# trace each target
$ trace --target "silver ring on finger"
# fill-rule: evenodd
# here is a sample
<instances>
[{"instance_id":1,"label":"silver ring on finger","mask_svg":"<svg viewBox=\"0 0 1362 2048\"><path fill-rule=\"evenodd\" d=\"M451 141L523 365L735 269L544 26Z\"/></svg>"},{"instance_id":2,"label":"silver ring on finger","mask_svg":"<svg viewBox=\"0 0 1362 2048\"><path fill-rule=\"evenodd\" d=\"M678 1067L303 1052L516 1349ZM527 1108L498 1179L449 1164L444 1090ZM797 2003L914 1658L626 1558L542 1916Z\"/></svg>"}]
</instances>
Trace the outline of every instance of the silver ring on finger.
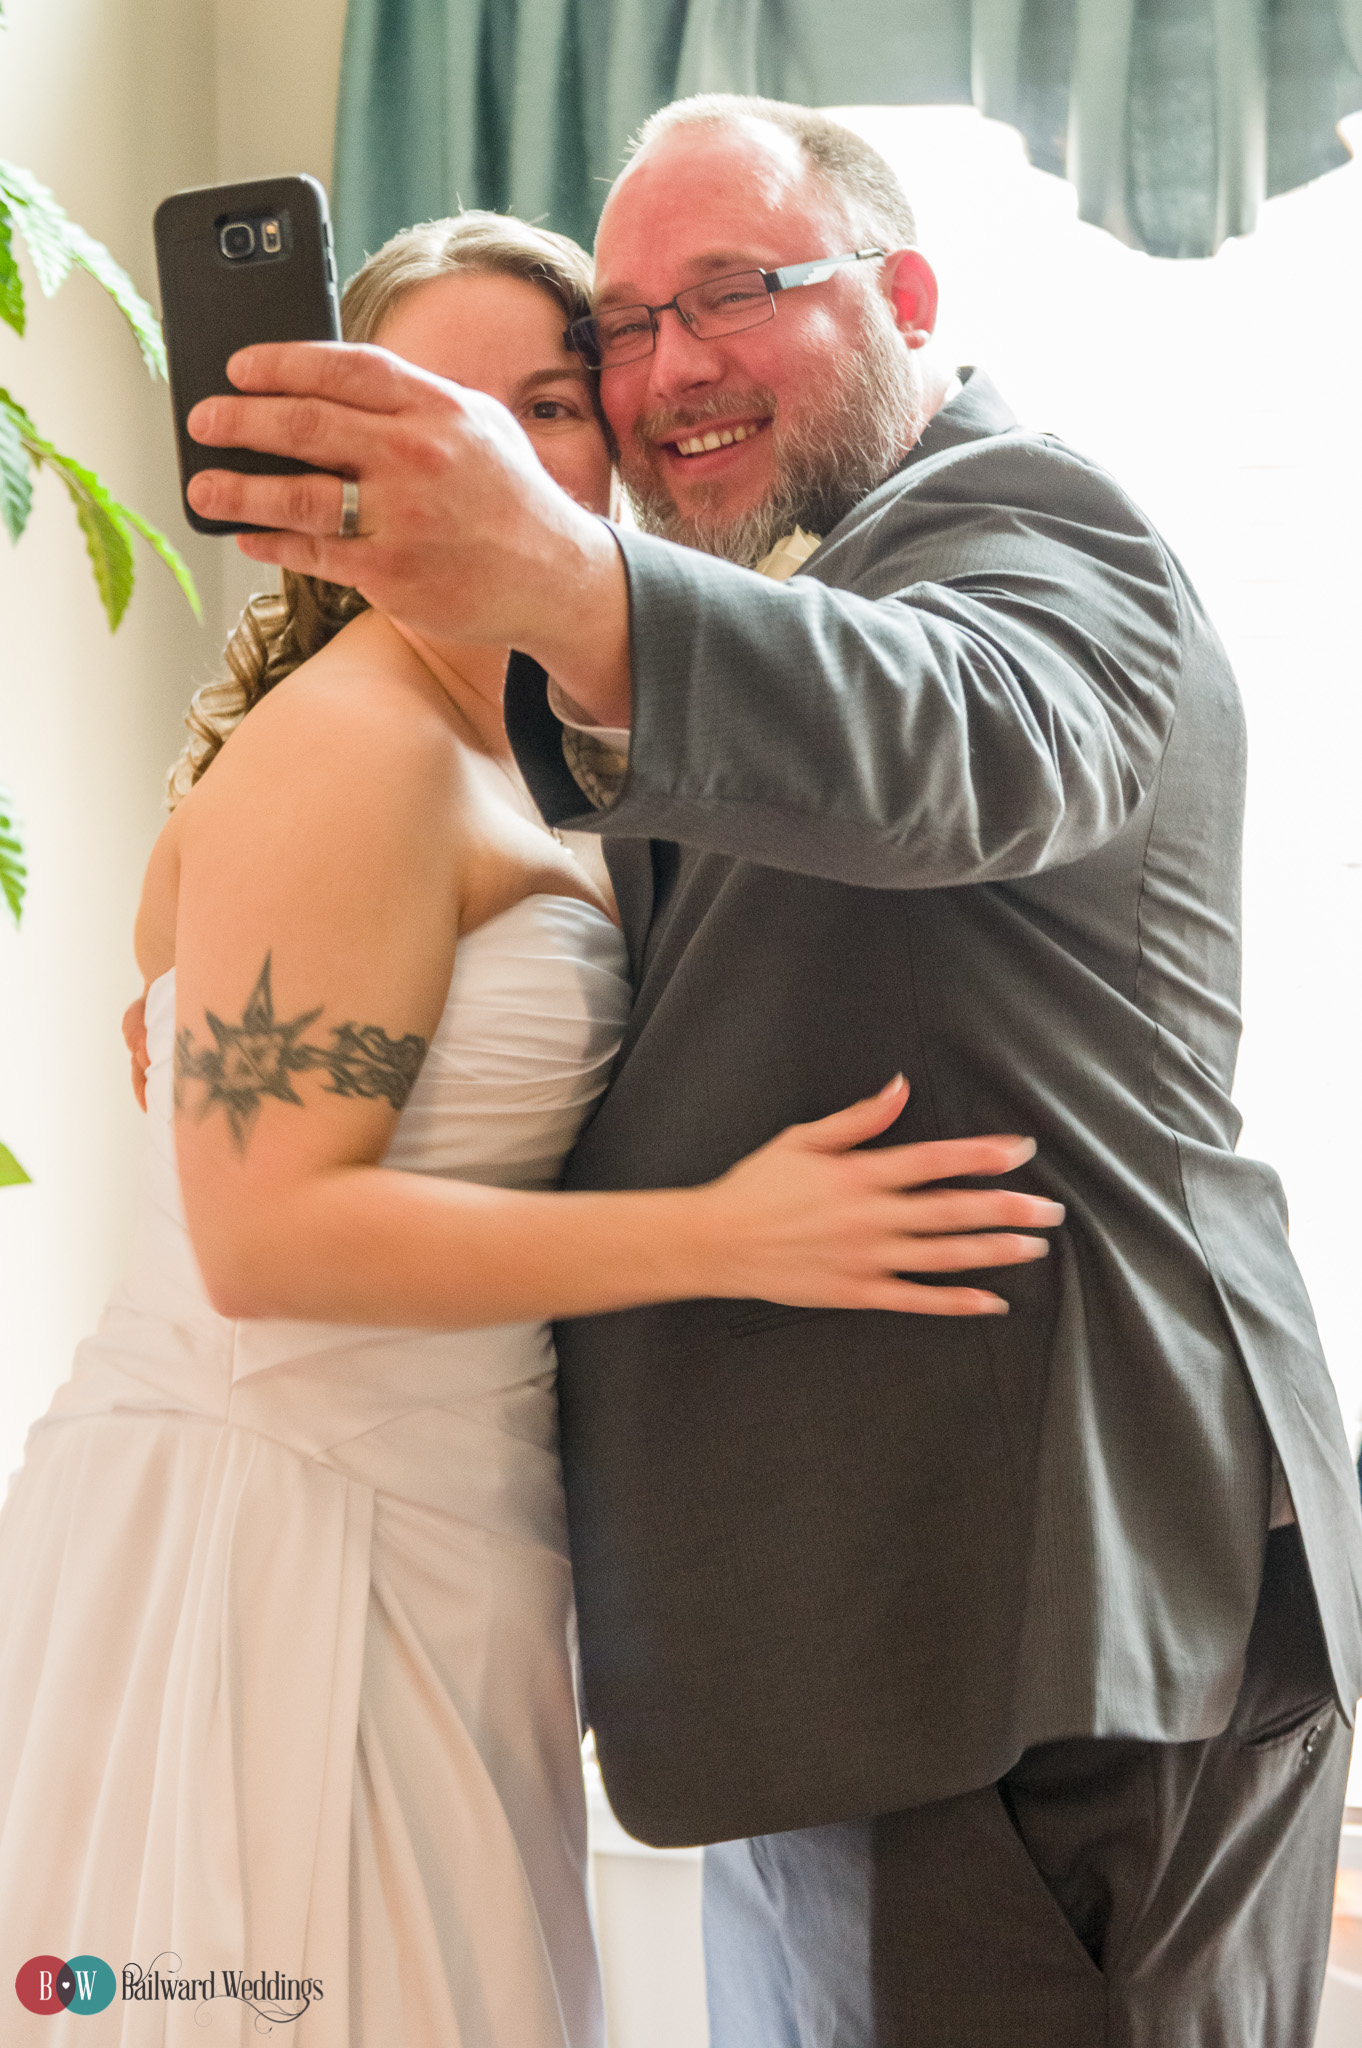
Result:
<instances>
[{"instance_id":1,"label":"silver ring on finger","mask_svg":"<svg viewBox=\"0 0 1362 2048\"><path fill-rule=\"evenodd\" d=\"M359 536L359 486L355 480L342 480L341 518L336 537L348 540Z\"/></svg>"}]
</instances>

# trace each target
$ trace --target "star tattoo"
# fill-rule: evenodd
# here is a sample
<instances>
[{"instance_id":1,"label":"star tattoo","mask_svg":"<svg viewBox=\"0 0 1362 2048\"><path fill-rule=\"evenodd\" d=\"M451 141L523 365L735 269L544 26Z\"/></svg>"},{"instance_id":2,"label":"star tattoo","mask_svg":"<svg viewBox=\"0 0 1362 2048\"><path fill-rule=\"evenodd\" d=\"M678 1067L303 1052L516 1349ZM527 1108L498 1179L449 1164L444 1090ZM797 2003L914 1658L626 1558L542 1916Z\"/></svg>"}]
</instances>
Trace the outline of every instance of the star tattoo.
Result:
<instances>
[{"instance_id":1,"label":"star tattoo","mask_svg":"<svg viewBox=\"0 0 1362 2048\"><path fill-rule=\"evenodd\" d=\"M266 959L239 1023L228 1023L211 1010L204 1011L215 1043L201 1048L187 1026L178 1033L176 1045L176 1102L183 1107L188 1084L198 1082L205 1090L197 1112L201 1121L219 1107L224 1113L237 1148L243 1155L266 1098L305 1108L304 1100L293 1084L293 1076L320 1071L330 1077L326 1093L357 1099L384 1099L395 1112L404 1108L423 1061L428 1043L414 1033L393 1040L381 1027L348 1022L331 1030L329 1047L308 1041L303 1035L324 1012L321 1004L285 1022L276 1018L272 989L272 953Z\"/></svg>"}]
</instances>

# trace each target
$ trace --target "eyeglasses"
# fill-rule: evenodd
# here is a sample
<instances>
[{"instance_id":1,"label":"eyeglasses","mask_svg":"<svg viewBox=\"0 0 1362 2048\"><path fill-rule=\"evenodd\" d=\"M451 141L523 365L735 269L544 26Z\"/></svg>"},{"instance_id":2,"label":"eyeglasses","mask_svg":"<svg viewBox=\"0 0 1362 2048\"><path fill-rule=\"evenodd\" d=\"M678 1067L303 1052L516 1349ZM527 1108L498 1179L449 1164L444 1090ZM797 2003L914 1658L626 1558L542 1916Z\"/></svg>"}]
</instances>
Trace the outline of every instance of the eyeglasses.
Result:
<instances>
[{"instance_id":1,"label":"eyeglasses","mask_svg":"<svg viewBox=\"0 0 1362 2048\"><path fill-rule=\"evenodd\" d=\"M852 253L822 258L768 272L755 269L725 275L688 288L663 305L624 305L575 320L564 332L565 346L577 352L591 369L611 368L644 357L654 351L660 313L672 309L691 333L702 340L747 330L774 318L776 292L821 283L844 265L883 258L883 249L869 248Z\"/></svg>"}]
</instances>

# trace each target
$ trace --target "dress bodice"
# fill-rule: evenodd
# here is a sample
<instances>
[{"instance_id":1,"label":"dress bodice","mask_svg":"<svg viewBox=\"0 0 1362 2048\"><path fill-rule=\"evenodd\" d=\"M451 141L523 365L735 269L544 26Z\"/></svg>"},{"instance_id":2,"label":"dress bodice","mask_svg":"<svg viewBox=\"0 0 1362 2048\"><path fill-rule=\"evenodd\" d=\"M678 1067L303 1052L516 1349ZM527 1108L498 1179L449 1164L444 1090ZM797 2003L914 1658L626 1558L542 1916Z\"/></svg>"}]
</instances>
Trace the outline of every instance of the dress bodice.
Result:
<instances>
[{"instance_id":1,"label":"dress bodice","mask_svg":"<svg viewBox=\"0 0 1362 2048\"><path fill-rule=\"evenodd\" d=\"M387 1166L505 1186L546 1188L555 1184L585 1116L603 1090L627 1017L630 996L624 943L616 927L596 908L577 899L539 894L525 899L459 941L447 1004L387 1153Z\"/></svg>"},{"instance_id":2,"label":"dress bodice","mask_svg":"<svg viewBox=\"0 0 1362 2048\"><path fill-rule=\"evenodd\" d=\"M552 1370L548 1334L539 1325L461 1332L380 1329L268 1319L235 1322L216 1313L206 1295L186 1228L176 1167L173 1128L174 971L154 982L147 999L148 1107L143 1182L129 1267L94 1335L78 1349L72 1378L59 1392L45 1422L95 1411L154 1408L237 1422L290 1442L309 1455L396 1418L491 1394ZM589 1109L604 1088L627 1014L629 991L623 941L606 915L574 897L532 895L460 939L445 1007L383 1163L393 1168L522 1188L551 1187ZM440 1473L423 1458L411 1468L410 1484L424 1468L442 1494Z\"/></svg>"}]
</instances>

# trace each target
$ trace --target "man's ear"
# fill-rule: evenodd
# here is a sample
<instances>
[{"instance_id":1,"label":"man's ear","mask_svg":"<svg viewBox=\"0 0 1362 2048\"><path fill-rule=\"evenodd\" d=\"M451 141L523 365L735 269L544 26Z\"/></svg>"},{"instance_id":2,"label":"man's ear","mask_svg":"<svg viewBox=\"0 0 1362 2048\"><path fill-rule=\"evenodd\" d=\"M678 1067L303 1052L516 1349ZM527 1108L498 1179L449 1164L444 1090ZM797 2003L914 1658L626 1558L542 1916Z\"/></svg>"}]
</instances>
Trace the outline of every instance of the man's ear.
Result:
<instances>
[{"instance_id":1,"label":"man's ear","mask_svg":"<svg viewBox=\"0 0 1362 2048\"><path fill-rule=\"evenodd\" d=\"M881 285L892 307L896 322L909 348L922 348L931 338L937 318L938 288L934 272L924 256L913 247L889 253L885 260L881 276Z\"/></svg>"}]
</instances>

